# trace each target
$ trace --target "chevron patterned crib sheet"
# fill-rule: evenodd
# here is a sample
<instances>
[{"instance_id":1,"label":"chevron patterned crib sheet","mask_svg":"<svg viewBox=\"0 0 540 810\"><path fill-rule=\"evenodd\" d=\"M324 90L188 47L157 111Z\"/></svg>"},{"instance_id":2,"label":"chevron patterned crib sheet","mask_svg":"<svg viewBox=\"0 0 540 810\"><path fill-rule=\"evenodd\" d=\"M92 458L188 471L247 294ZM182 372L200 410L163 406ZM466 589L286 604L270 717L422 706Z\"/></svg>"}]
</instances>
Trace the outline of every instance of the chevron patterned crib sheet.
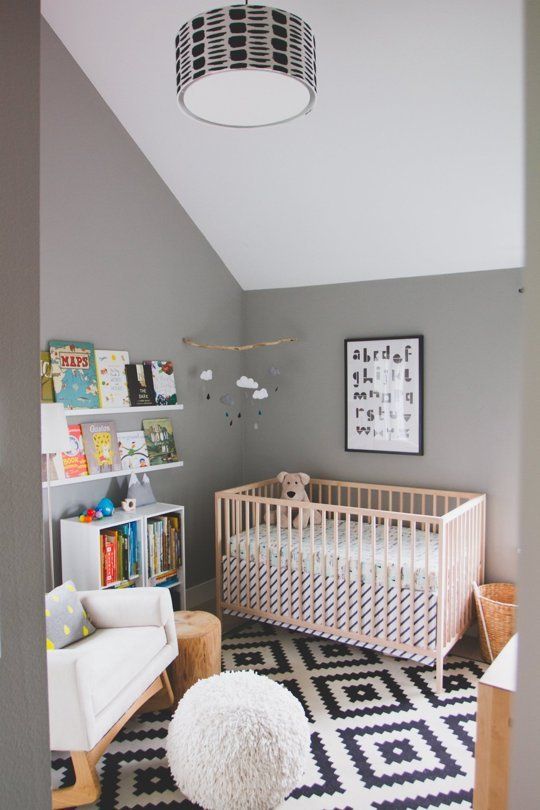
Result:
<instances>
[{"instance_id":1,"label":"chevron patterned crib sheet","mask_svg":"<svg viewBox=\"0 0 540 810\"><path fill-rule=\"evenodd\" d=\"M346 521L337 521L337 543L335 537L334 521L327 521L325 534L322 524L305 527L302 532L301 559L302 572L307 573L311 571L311 550L313 546L314 572L319 573L333 574L335 570L334 559L337 544L337 573L341 578L346 574L347 556L349 560L349 573L351 578L361 578L361 583L370 584L375 578L375 584L390 587L410 588L413 580L413 590L424 591L426 582L426 569L428 573L428 590L433 593L437 591L439 550L439 533L417 530L414 537L410 528L402 526L401 555L399 549L398 526L389 526L387 547L385 552L385 526L377 525L375 535L375 553L373 554L372 526L364 523L360 544L359 527L356 522L350 522L350 547L347 551ZM239 559L245 559L248 542L250 561L269 561L271 566L278 566L278 552L282 567L288 565L289 553L293 567L298 568L300 560L300 530L290 529L281 526L280 538L276 525L269 526L261 525L239 535L232 535L229 540L229 553L231 557L237 557L237 545Z\"/></svg>"}]
</instances>

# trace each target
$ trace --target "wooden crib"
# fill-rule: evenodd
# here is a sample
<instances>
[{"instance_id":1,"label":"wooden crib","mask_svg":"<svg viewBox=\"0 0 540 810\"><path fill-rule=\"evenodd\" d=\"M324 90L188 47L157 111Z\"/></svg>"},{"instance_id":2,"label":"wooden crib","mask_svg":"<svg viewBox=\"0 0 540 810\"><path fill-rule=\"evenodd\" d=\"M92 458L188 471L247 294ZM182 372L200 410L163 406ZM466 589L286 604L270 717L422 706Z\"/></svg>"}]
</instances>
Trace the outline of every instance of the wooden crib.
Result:
<instances>
[{"instance_id":1,"label":"wooden crib","mask_svg":"<svg viewBox=\"0 0 540 810\"><path fill-rule=\"evenodd\" d=\"M442 692L444 657L470 625L473 613L473 582L484 582L485 494L312 479L307 487L311 503L280 499L280 485L275 478L215 493L217 606L223 612L268 622L435 665L437 690ZM308 526L294 528L293 522L296 515L310 517ZM280 519L280 506L287 508L287 521ZM314 522L315 511L322 517L320 524Z\"/></svg>"}]
</instances>

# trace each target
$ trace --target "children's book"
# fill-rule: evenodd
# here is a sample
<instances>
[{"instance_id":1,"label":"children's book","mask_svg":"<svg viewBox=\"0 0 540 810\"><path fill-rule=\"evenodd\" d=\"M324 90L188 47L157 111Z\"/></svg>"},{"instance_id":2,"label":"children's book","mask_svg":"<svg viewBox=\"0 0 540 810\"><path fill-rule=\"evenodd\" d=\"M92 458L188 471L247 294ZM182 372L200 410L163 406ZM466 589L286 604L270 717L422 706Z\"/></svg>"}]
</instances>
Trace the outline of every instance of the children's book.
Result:
<instances>
[{"instance_id":1,"label":"children's book","mask_svg":"<svg viewBox=\"0 0 540 810\"><path fill-rule=\"evenodd\" d=\"M99 408L96 370L94 356L94 347L92 343L61 340L53 340L49 342L54 393L57 402L62 402L67 409L82 408Z\"/></svg>"},{"instance_id":2,"label":"children's book","mask_svg":"<svg viewBox=\"0 0 540 810\"><path fill-rule=\"evenodd\" d=\"M40 367L41 389L41 401L49 403L54 401L54 395L52 377L50 354L47 350L40 353Z\"/></svg>"},{"instance_id":3,"label":"children's book","mask_svg":"<svg viewBox=\"0 0 540 810\"><path fill-rule=\"evenodd\" d=\"M155 405L155 394L152 376L152 371L150 366L143 364L134 364L130 363L125 365L130 402L132 406L150 406Z\"/></svg>"},{"instance_id":4,"label":"children's book","mask_svg":"<svg viewBox=\"0 0 540 810\"><path fill-rule=\"evenodd\" d=\"M69 449L62 453L63 465L65 472L66 478L78 478L88 475L88 467L86 457L84 452L81 425L73 424L68 425L69 441Z\"/></svg>"},{"instance_id":5,"label":"children's book","mask_svg":"<svg viewBox=\"0 0 540 810\"><path fill-rule=\"evenodd\" d=\"M177 404L177 395L174 374L173 365L171 361L157 360L145 361L144 365L150 367L152 372L152 377L155 394L155 404L159 406Z\"/></svg>"},{"instance_id":6,"label":"children's book","mask_svg":"<svg viewBox=\"0 0 540 810\"><path fill-rule=\"evenodd\" d=\"M136 431L128 431L118 432L118 445L121 461L122 469L137 470L150 467L149 456L144 433L141 429Z\"/></svg>"},{"instance_id":7,"label":"children's book","mask_svg":"<svg viewBox=\"0 0 540 810\"><path fill-rule=\"evenodd\" d=\"M109 408L130 407L130 402L125 368L129 361L129 352L95 349L95 357L99 397L101 408Z\"/></svg>"},{"instance_id":8,"label":"children's book","mask_svg":"<svg viewBox=\"0 0 540 810\"><path fill-rule=\"evenodd\" d=\"M175 443L171 419L163 418L165 419L143 419L143 427L147 445L150 462L152 466L179 461Z\"/></svg>"},{"instance_id":9,"label":"children's book","mask_svg":"<svg viewBox=\"0 0 540 810\"><path fill-rule=\"evenodd\" d=\"M82 424L83 443L90 475L121 470L121 465L115 422L108 422L95 422Z\"/></svg>"}]
</instances>

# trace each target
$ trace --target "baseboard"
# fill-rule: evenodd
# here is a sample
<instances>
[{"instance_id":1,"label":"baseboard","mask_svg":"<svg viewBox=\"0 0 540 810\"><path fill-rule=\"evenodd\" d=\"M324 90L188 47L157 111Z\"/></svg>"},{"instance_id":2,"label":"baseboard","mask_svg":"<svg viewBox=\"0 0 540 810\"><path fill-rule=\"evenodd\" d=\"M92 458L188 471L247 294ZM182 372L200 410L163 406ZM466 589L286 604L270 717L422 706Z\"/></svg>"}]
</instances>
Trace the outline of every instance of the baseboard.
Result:
<instances>
[{"instance_id":1,"label":"baseboard","mask_svg":"<svg viewBox=\"0 0 540 810\"><path fill-rule=\"evenodd\" d=\"M215 599L215 591L216 583L215 578L186 589L186 594L187 608L191 609Z\"/></svg>"}]
</instances>

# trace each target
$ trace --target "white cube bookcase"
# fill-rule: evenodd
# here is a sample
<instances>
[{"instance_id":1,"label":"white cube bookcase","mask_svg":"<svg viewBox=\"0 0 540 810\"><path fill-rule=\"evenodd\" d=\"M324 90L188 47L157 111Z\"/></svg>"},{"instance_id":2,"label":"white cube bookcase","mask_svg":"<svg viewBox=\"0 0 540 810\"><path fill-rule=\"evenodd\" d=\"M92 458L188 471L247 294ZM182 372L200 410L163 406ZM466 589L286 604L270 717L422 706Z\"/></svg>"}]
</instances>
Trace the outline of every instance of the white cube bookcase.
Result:
<instances>
[{"instance_id":1,"label":"white cube bookcase","mask_svg":"<svg viewBox=\"0 0 540 810\"><path fill-rule=\"evenodd\" d=\"M78 590L98 590L114 587L110 585L104 586L102 582L100 533L105 529L111 529L127 523L137 522L137 537L139 545L140 574L132 581L136 587L146 587L156 585L155 580L150 577L148 571L148 538L147 525L150 518L176 514L180 515L181 537L181 565L178 571L178 583L155 587L167 587L178 590L181 609L186 610L185 565L185 515L183 506L165 503L154 503L129 512L117 509L113 515L91 523L81 522L78 517L64 519L60 521L61 533L62 580L72 580Z\"/></svg>"}]
</instances>

